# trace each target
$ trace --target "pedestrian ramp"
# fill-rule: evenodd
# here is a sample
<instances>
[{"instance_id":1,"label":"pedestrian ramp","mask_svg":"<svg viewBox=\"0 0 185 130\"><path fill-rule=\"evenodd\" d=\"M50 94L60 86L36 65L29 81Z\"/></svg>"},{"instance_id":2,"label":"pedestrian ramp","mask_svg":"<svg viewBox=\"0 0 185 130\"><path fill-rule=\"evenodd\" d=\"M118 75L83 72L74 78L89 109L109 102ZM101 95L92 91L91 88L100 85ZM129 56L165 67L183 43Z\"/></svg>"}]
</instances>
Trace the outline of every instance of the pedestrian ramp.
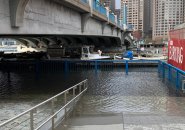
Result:
<instances>
[{"instance_id":1,"label":"pedestrian ramp","mask_svg":"<svg viewBox=\"0 0 185 130\"><path fill-rule=\"evenodd\" d=\"M99 114L87 115L77 116L73 117L73 116L55 130L123 130L124 126L123 125L123 120L122 113L120 114Z\"/></svg>"},{"instance_id":2,"label":"pedestrian ramp","mask_svg":"<svg viewBox=\"0 0 185 130\"><path fill-rule=\"evenodd\" d=\"M111 114L95 114L89 115L71 116L69 119L56 129L57 130L185 130L185 115L177 115L153 113L144 113L141 112L137 113L131 113Z\"/></svg>"}]
</instances>

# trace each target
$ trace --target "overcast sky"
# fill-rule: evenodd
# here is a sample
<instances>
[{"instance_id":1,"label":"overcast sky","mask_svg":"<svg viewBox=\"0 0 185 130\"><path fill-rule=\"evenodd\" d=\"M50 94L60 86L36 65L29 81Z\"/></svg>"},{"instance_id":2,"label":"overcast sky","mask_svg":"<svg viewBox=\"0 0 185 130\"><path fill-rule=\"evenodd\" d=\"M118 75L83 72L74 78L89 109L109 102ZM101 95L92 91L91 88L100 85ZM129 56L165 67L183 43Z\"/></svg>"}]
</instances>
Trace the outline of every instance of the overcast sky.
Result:
<instances>
[{"instance_id":1,"label":"overcast sky","mask_svg":"<svg viewBox=\"0 0 185 130\"><path fill-rule=\"evenodd\" d=\"M121 4L120 0L115 0L116 2L116 9L120 9L120 2Z\"/></svg>"}]
</instances>

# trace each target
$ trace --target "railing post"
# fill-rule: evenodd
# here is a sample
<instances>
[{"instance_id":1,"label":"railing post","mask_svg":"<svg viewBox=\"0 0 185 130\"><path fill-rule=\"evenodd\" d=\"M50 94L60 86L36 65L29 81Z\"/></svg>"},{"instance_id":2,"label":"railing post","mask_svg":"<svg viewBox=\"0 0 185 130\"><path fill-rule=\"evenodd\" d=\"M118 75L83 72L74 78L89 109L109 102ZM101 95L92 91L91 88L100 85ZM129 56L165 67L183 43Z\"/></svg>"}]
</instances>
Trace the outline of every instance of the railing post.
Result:
<instances>
[{"instance_id":1,"label":"railing post","mask_svg":"<svg viewBox=\"0 0 185 130\"><path fill-rule=\"evenodd\" d=\"M182 87L181 85L183 93L185 93L185 87L184 89L185 81L185 80L182 80Z\"/></svg>"},{"instance_id":2,"label":"railing post","mask_svg":"<svg viewBox=\"0 0 185 130\"><path fill-rule=\"evenodd\" d=\"M73 88L73 99L75 96L75 89L77 88Z\"/></svg>"},{"instance_id":3,"label":"railing post","mask_svg":"<svg viewBox=\"0 0 185 130\"><path fill-rule=\"evenodd\" d=\"M88 84L86 79L84 86L86 88L88 88Z\"/></svg>"},{"instance_id":4,"label":"railing post","mask_svg":"<svg viewBox=\"0 0 185 130\"><path fill-rule=\"evenodd\" d=\"M168 80L171 81L171 68L168 64Z\"/></svg>"},{"instance_id":5,"label":"railing post","mask_svg":"<svg viewBox=\"0 0 185 130\"><path fill-rule=\"evenodd\" d=\"M81 88L82 84L80 84L79 87L79 93L81 93Z\"/></svg>"},{"instance_id":6,"label":"railing post","mask_svg":"<svg viewBox=\"0 0 185 130\"><path fill-rule=\"evenodd\" d=\"M160 71L161 61L159 59L158 64L158 73L160 73Z\"/></svg>"},{"instance_id":7,"label":"railing post","mask_svg":"<svg viewBox=\"0 0 185 130\"><path fill-rule=\"evenodd\" d=\"M126 75L128 75L128 60L126 60L126 65L125 63L126 67Z\"/></svg>"},{"instance_id":8,"label":"railing post","mask_svg":"<svg viewBox=\"0 0 185 130\"><path fill-rule=\"evenodd\" d=\"M84 81L83 84L83 90L85 90L86 85L86 81Z\"/></svg>"},{"instance_id":9,"label":"railing post","mask_svg":"<svg viewBox=\"0 0 185 130\"><path fill-rule=\"evenodd\" d=\"M51 113L53 116L54 112L54 100L52 100L51 103L52 104L51 109L52 110ZM52 119L52 130L54 130L54 116Z\"/></svg>"},{"instance_id":10,"label":"railing post","mask_svg":"<svg viewBox=\"0 0 185 130\"><path fill-rule=\"evenodd\" d=\"M179 90L179 73L177 69L176 74L176 90Z\"/></svg>"},{"instance_id":11,"label":"railing post","mask_svg":"<svg viewBox=\"0 0 185 130\"><path fill-rule=\"evenodd\" d=\"M66 106L67 100L67 92L65 92L64 95L64 103ZM67 112L66 108L65 106L65 111L64 116L65 114L65 120L67 118L67 114L66 116Z\"/></svg>"},{"instance_id":12,"label":"railing post","mask_svg":"<svg viewBox=\"0 0 185 130\"><path fill-rule=\"evenodd\" d=\"M164 80L165 78L165 65L166 64L162 63L162 76Z\"/></svg>"},{"instance_id":13,"label":"railing post","mask_svg":"<svg viewBox=\"0 0 185 130\"><path fill-rule=\"evenodd\" d=\"M34 130L34 126L33 117L33 110L31 110L30 113L30 130Z\"/></svg>"}]
</instances>

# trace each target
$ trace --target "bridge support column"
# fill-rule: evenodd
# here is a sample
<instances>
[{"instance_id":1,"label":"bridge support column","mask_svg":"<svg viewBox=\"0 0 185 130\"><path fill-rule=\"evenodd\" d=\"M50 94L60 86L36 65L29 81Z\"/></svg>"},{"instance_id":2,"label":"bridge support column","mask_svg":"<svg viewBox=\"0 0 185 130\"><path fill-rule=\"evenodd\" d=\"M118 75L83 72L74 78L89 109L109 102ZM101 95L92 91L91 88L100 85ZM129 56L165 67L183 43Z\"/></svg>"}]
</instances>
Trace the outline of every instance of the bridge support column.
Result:
<instances>
[{"instance_id":1,"label":"bridge support column","mask_svg":"<svg viewBox=\"0 0 185 130\"><path fill-rule=\"evenodd\" d=\"M25 8L27 4L29 1L30 0L9 0L10 15L11 25L13 27L18 27L22 26L24 18L24 14Z\"/></svg>"},{"instance_id":2,"label":"bridge support column","mask_svg":"<svg viewBox=\"0 0 185 130\"><path fill-rule=\"evenodd\" d=\"M118 37L121 30L118 28L117 29L117 35Z\"/></svg>"},{"instance_id":3,"label":"bridge support column","mask_svg":"<svg viewBox=\"0 0 185 130\"><path fill-rule=\"evenodd\" d=\"M115 26L111 26L111 33L113 36L113 33L116 27Z\"/></svg>"},{"instance_id":4,"label":"bridge support column","mask_svg":"<svg viewBox=\"0 0 185 130\"><path fill-rule=\"evenodd\" d=\"M125 31L121 30L121 45L124 45L124 32Z\"/></svg>"},{"instance_id":5,"label":"bridge support column","mask_svg":"<svg viewBox=\"0 0 185 130\"><path fill-rule=\"evenodd\" d=\"M85 28L88 20L91 16L91 13L84 13L86 14L81 14L81 32L84 33L85 32Z\"/></svg>"},{"instance_id":6,"label":"bridge support column","mask_svg":"<svg viewBox=\"0 0 185 130\"><path fill-rule=\"evenodd\" d=\"M104 34L105 26L108 25L108 22L102 22L102 36Z\"/></svg>"}]
</instances>

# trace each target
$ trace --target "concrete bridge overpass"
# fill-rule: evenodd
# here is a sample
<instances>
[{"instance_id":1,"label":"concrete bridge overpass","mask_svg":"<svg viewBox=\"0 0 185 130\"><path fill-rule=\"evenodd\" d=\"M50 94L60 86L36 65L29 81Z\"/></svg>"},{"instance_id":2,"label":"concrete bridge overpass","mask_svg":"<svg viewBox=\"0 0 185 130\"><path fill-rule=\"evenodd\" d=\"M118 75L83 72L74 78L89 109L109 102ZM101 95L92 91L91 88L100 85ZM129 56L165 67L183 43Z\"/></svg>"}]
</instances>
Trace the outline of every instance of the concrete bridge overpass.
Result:
<instances>
[{"instance_id":1,"label":"concrete bridge overpass","mask_svg":"<svg viewBox=\"0 0 185 130\"><path fill-rule=\"evenodd\" d=\"M78 43L90 43L98 45L124 45L125 41L132 42L125 38L128 33L124 30L122 26L113 14L109 13L109 11L101 5L100 5L94 0L0 0L0 36L3 37L13 36L14 37L36 36L42 38L46 36L49 36L58 41L69 44Z\"/></svg>"}]
</instances>

